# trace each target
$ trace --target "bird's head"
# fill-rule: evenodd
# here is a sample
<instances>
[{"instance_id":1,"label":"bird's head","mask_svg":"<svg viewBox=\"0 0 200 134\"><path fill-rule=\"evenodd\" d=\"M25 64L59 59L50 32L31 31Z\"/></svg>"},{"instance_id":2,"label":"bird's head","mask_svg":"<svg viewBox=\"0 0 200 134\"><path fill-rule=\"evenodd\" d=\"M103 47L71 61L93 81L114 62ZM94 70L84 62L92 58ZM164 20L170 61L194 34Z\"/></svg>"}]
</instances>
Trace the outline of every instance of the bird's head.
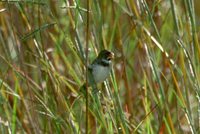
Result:
<instances>
[{"instance_id":1,"label":"bird's head","mask_svg":"<svg viewBox=\"0 0 200 134\"><path fill-rule=\"evenodd\" d=\"M103 50L99 53L98 58L99 59L101 59L106 61L111 62L112 59L114 59L114 53L110 51L106 50Z\"/></svg>"}]
</instances>

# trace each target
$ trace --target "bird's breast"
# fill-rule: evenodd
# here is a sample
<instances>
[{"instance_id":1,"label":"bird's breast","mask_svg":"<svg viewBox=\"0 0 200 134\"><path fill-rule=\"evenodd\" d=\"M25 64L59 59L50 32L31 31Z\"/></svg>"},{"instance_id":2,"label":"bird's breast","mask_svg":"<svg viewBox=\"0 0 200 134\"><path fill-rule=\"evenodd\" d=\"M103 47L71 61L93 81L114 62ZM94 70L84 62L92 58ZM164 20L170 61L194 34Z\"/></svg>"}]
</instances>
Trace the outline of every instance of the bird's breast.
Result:
<instances>
[{"instance_id":1,"label":"bird's breast","mask_svg":"<svg viewBox=\"0 0 200 134\"><path fill-rule=\"evenodd\" d=\"M111 68L110 66L102 66L96 65L98 66L94 66L92 72L95 82L98 83L105 81L106 79L109 75Z\"/></svg>"}]
</instances>

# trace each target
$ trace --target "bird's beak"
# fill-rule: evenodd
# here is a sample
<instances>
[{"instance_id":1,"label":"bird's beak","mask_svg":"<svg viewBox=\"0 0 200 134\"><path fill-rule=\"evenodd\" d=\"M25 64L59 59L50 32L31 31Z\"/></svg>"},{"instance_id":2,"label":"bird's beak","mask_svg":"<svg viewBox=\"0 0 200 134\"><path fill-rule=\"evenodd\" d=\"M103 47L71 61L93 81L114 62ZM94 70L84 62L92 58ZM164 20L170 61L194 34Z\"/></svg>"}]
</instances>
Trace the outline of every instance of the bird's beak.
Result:
<instances>
[{"instance_id":1,"label":"bird's beak","mask_svg":"<svg viewBox=\"0 0 200 134\"><path fill-rule=\"evenodd\" d=\"M112 59L110 60L114 59L114 53L112 52L110 52L109 56L108 54L108 59Z\"/></svg>"}]
</instances>

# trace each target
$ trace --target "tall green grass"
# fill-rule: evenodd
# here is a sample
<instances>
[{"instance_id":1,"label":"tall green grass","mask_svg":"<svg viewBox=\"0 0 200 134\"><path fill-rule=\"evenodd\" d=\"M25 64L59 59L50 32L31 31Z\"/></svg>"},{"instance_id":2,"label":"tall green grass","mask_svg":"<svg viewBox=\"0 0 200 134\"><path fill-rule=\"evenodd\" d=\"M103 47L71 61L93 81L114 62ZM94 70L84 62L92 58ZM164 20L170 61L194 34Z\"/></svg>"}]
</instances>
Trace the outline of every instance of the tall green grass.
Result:
<instances>
[{"instance_id":1,"label":"tall green grass","mask_svg":"<svg viewBox=\"0 0 200 134\"><path fill-rule=\"evenodd\" d=\"M199 29L197 0L166 0L162 1L146 0L123 0L119 1L115 0L84 0L41 1L25 0L4 0L0 2L0 133L59 133L73 133L77 134L82 133L109 133L143 133L147 134L158 133L191 133L196 134L200 133L200 64ZM103 83L98 85L99 93L94 93L90 87L86 87L88 91L86 97L81 96L79 89L87 80L86 66L91 63L102 49L109 49L115 53L114 63L112 72L109 78Z\"/></svg>"}]
</instances>

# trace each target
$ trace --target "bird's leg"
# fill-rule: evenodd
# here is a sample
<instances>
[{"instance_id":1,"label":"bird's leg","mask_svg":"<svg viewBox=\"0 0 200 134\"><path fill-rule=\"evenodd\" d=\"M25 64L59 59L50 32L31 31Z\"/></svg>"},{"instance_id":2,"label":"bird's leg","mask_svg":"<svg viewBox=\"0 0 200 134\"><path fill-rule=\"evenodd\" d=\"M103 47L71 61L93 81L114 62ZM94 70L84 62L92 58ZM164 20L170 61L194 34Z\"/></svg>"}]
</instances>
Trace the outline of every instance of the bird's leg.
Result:
<instances>
[{"instance_id":1,"label":"bird's leg","mask_svg":"<svg viewBox=\"0 0 200 134\"><path fill-rule=\"evenodd\" d=\"M99 92L99 90L96 83L94 83L96 82L92 83L92 94L95 94Z\"/></svg>"}]
</instances>

